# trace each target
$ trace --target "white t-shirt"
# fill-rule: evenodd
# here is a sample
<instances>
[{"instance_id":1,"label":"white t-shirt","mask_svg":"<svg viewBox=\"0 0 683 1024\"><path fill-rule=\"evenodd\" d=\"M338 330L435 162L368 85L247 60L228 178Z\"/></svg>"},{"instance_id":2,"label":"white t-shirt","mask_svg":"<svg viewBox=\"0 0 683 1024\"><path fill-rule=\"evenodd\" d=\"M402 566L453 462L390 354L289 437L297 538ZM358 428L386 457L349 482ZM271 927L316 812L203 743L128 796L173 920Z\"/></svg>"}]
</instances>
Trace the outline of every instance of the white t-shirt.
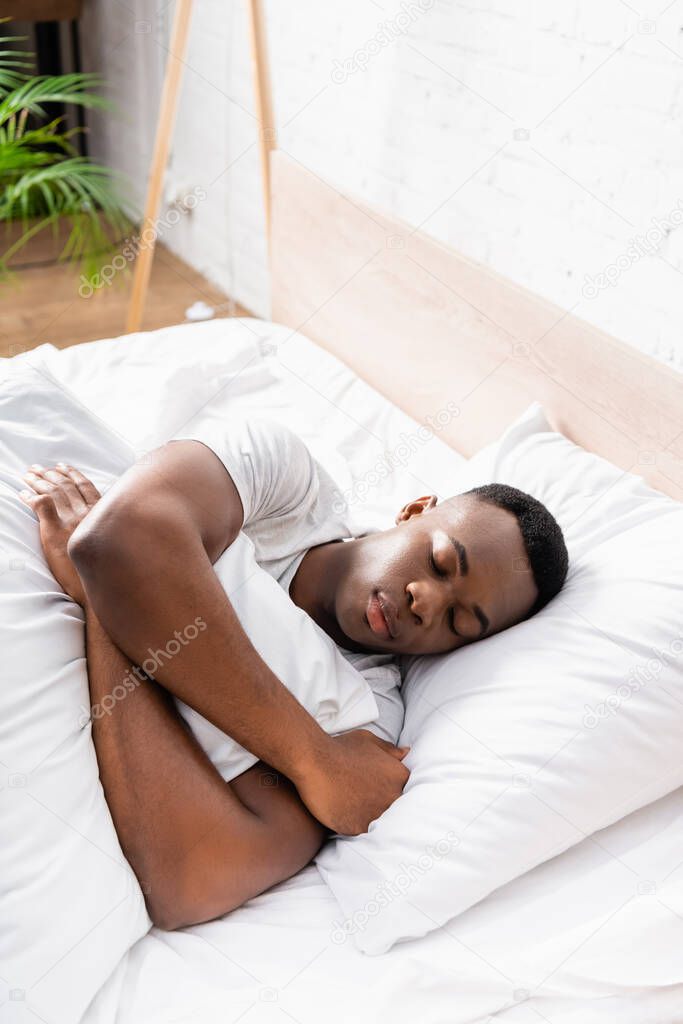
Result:
<instances>
[{"instance_id":1,"label":"white t-shirt","mask_svg":"<svg viewBox=\"0 0 683 1024\"><path fill-rule=\"evenodd\" d=\"M303 557L310 548L331 541L359 536L362 531L352 525L338 488L325 470L313 457L302 439L283 425L264 419L236 419L194 427L174 440L198 440L214 452L229 473L239 494L244 510L243 530L254 544L256 560L287 592ZM379 721L369 728L384 739L396 742L403 723L404 709L399 690L401 679L396 659L391 655L351 652L340 648L343 655L364 677L373 691L379 708Z\"/></svg>"}]
</instances>

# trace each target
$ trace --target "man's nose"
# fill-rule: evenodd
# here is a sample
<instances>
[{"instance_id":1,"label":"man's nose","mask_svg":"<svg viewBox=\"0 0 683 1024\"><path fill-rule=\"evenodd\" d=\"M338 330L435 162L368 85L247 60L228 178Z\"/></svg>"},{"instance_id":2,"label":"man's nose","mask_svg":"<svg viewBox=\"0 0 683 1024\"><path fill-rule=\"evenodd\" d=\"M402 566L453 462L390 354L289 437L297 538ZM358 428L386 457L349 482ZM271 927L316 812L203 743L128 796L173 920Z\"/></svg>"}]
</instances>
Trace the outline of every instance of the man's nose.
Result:
<instances>
[{"instance_id":1,"label":"man's nose","mask_svg":"<svg viewBox=\"0 0 683 1024\"><path fill-rule=\"evenodd\" d=\"M425 581L413 581L406 586L406 593L410 612L426 627L430 627L438 615L443 613L444 608L448 600L447 588L439 585L437 581Z\"/></svg>"}]
</instances>

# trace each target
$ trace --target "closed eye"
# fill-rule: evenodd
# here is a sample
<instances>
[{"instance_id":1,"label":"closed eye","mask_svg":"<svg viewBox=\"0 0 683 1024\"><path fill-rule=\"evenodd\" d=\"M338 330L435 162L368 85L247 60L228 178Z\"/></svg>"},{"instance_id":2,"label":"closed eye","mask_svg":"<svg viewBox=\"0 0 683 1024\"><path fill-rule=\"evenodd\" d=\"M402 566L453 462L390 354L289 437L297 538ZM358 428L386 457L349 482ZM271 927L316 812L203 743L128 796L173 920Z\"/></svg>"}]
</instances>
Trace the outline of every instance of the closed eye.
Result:
<instances>
[{"instance_id":1,"label":"closed eye","mask_svg":"<svg viewBox=\"0 0 683 1024\"><path fill-rule=\"evenodd\" d=\"M438 577L443 578L449 575L445 571L438 566L435 560L434 556L433 551L430 551L429 556L429 563L432 570Z\"/></svg>"},{"instance_id":2,"label":"closed eye","mask_svg":"<svg viewBox=\"0 0 683 1024\"><path fill-rule=\"evenodd\" d=\"M439 567L434 557L433 549L430 549L428 558L430 567L437 577L444 578L448 576L448 572ZM455 625L455 608L451 607L448 611L448 623L450 631L456 636L460 638L462 636L457 629Z\"/></svg>"}]
</instances>

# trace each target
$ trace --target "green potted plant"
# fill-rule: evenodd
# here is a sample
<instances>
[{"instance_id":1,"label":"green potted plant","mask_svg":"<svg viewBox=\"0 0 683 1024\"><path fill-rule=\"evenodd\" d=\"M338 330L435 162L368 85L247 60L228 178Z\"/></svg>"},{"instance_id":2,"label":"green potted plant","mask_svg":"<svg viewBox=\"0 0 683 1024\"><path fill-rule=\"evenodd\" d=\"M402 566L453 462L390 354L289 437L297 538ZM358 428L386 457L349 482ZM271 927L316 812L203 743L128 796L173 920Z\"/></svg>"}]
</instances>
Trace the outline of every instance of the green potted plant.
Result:
<instances>
[{"instance_id":1,"label":"green potted plant","mask_svg":"<svg viewBox=\"0 0 683 1024\"><path fill-rule=\"evenodd\" d=\"M7 275L13 257L35 235L49 228L57 235L66 223L68 235L59 258L79 266L88 277L95 273L98 265L111 250L116 239L126 232L130 225L119 196L116 172L86 157L80 156L71 141L78 129L67 129L63 118L50 119L45 108L50 103L73 104L90 109L108 109L109 103L95 91L101 84L99 76L87 73L74 73L51 76L33 76L32 54L7 45L25 42L22 37L0 37L0 220L9 228L19 222L19 233L14 229L11 240L0 255L0 275Z\"/></svg>"}]
</instances>

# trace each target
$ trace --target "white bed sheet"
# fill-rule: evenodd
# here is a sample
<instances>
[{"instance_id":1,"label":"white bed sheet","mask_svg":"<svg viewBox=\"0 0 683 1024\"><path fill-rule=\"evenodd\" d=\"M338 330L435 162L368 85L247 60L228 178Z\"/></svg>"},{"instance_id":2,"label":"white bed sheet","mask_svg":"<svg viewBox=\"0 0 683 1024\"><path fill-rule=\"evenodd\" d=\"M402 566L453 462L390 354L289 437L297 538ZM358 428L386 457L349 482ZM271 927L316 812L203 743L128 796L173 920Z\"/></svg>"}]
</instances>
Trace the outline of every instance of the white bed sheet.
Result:
<instances>
[{"instance_id":1,"label":"white bed sheet","mask_svg":"<svg viewBox=\"0 0 683 1024\"><path fill-rule=\"evenodd\" d=\"M217 922L175 933L153 930L126 955L87 1013L84 1024L169 1024L173 1022L325 1022L393 1020L458 1024L499 1020L516 1024L588 1024L619 1020L620 1024L644 1024L683 1021L683 791L679 790L499 890L464 915L420 940L404 943L382 957L363 957L334 927L342 912L314 866ZM224 416L228 410L253 411L282 420L300 432L337 479L358 519L382 527L410 497L433 491L443 497L457 489L458 456L436 438L426 441L416 424L360 381L350 370L302 336L260 321L242 320L190 325L57 351L46 345L21 358L45 367L141 452L166 440L202 407L206 416ZM453 414L452 410L434 410L435 424Z\"/></svg>"}]
</instances>

